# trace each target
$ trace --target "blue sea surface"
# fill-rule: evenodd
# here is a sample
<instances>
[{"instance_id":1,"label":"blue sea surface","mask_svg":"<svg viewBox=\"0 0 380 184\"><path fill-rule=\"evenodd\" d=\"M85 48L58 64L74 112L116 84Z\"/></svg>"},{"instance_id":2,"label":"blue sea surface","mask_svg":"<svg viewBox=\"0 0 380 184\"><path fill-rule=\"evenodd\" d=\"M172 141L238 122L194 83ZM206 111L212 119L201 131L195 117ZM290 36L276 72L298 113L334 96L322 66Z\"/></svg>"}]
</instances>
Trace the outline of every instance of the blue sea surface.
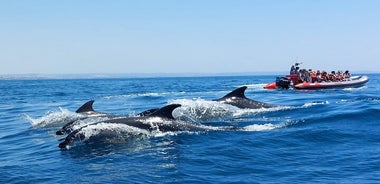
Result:
<instances>
[{"instance_id":1,"label":"blue sea surface","mask_svg":"<svg viewBox=\"0 0 380 184\"><path fill-rule=\"evenodd\" d=\"M129 78L97 79L70 79L0 80L0 183L380 183L380 74L369 74L370 81L363 87L307 91L299 90L265 90L262 86L274 80L275 76L268 75L248 76ZM176 132L147 132L132 130L115 131L114 136L102 137L98 130L102 130L102 125L85 133L94 137L83 141L77 141L66 150L61 150L57 145L66 137L55 134L64 124L78 117L75 111L88 100L95 100L94 110L125 116L131 116L148 109L160 107L177 102L182 105L172 113L177 119L198 125L216 127L235 126L241 129L233 130ZM267 109L242 109L212 101L243 85L247 85L246 96L251 99L280 106Z\"/></svg>"}]
</instances>

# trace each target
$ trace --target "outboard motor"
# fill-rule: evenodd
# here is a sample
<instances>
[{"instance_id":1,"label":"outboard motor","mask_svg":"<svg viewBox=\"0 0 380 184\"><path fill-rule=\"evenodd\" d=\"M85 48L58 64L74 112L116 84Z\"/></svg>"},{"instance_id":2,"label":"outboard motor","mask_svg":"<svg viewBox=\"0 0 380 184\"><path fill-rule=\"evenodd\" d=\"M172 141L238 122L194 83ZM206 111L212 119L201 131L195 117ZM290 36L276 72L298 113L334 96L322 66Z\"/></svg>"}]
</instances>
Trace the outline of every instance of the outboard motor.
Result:
<instances>
[{"instance_id":1,"label":"outboard motor","mask_svg":"<svg viewBox=\"0 0 380 184\"><path fill-rule=\"evenodd\" d=\"M285 89L289 89L291 84L291 82L288 78L284 77L276 77L276 86L279 88Z\"/></svg>"}]
</instances>

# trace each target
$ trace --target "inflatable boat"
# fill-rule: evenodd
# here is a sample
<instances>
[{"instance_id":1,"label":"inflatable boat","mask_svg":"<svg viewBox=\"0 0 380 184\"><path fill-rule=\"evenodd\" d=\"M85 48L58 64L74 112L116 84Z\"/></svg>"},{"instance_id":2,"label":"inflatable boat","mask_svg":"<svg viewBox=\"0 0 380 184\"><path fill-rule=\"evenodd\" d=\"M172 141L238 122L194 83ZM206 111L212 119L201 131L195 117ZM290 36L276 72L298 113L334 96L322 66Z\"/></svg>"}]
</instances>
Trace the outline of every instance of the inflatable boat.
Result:
<instances>
[{"instance_id":1,"label":"inflatable boat","mask_svg":"<svg viewBox=\"0 0 380 184\"><path fill-rule=\"evenodd\" d=\"M353 76L342 81L319 82L302 82L298 83L296 82L298 78L297 76L292 75L288 75L284 77L277 77L276 82L270 83L263 87L266 89L275 89L279 88L283 89L287 89L291 88L305 90L322 89L335 88L356 87L364 85L365 83L369 81L369 80L368 76L364 75L357 76Z\"/></svg>"}]
</instances>

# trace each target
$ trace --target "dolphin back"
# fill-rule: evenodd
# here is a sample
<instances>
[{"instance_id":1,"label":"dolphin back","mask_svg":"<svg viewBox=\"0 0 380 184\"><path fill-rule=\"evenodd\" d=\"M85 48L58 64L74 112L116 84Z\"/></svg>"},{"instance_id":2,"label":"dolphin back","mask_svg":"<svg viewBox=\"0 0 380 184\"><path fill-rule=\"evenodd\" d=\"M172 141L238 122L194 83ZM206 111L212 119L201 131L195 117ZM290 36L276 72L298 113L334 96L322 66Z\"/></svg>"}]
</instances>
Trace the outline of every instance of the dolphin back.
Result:
<instances>
[{"instance_id":1,"label":"dolphin back","mask_svg":"<svg viewBox=\"0 0 380 184\"><path fill-rule=\"evenodd\" d=\"M173 110L176 109L176 108L182 106L179 104L170 104L172 105L168 105L161 108L157 110L149 115L147 116L150 117L158 117L170 119L175 119L172 114Z\"/></svg>"},{"instance_id":2,"label":"dolphin back","mask_svg":"<svg viewBox=\"0 0 380 184\"><path fill-rule=\"evenodd\" d=\"M243 86L241 87L240 87L234 90L223 97L219 99L215 100L216 101L220 101L224 99L233 97L246 98L245 93L246 88L247 90L247 86Z\"/></svg>"},{"instance_id":3,"label":"dolphin back","mask_svg":"<svg viewBox=\"0 0 380 184\"><path fill-rule=\"evenodd\" d=\"M154 108L152 109L146 110L135 115L142 117L147 116L148 116L155 112L156 111L160 109L158 108Z\"/></svg>"},{"instance_id":4,"label":"dolphin back","mask_svg":"<svg viewBox=\"0 0 380 184\"><path fill-rule=\"evenodd\" d=\"M91 100L87 102L80 107L76 110L76 113L82 113L92 111L94 111L93 106L92 108L94 101L95 100Z\"/></svg>"},{"instance_id":5,"label":"dolphin back","mask_svg":"<svg viewBox=\"0 0 380 184\"><path fill-rule=\"evenodd\" d=\"M247 88L247 86L243 86L234 90L223 97L213 101L217 101L235 106L239 108L246 109L268 108L275 107L275 105L273 105L257 101L250 99L245 96L245 91Z\"/></svg>"}]
</instances>

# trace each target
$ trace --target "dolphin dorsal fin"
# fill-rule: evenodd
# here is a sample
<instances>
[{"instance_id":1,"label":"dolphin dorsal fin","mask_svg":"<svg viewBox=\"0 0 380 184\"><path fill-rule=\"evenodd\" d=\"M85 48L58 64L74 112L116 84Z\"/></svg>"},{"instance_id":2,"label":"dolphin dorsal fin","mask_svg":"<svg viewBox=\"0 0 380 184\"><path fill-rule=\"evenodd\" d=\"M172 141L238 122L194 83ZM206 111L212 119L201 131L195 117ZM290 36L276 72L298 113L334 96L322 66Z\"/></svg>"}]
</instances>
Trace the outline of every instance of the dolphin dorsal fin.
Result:
<instances>
[{"instance_id":1,"label":"dolphin dorsal fin","mask_svg":"<svg viewBox=\"0 0 380 184\"><path fill-rule=\"evenodd\" d=\"M87 102L80 107L76 110L76 113L81 113L85 112L94 111L93 107L92 106L94 102L94 100L91 100Z\"/></svg>"},{"instance_id":2,"label":"dolphin dorsal fin","mask_svg":"<svg viewBox=\"0 0 380 184\"><path fill-rule=\"evenodd\" d=\"M236 97L246 98L245 93L244 95L246 88L247 90L247 86L243 86L239 88L238 88L224 96L223 98Z\"/></svg>"},{"instance_id":3,"label":"dolphin dorsal fin","mask_svg":"<svg viewBox=\"0 0 380 184\"><path fill-rule=\"evenodd\" d=\"M176 108L182 106L179 104L170 104L172 105L168 105L161 108L157 110L148 116L151 117L160 117L170 119L175 119L172 114L173 110L176 109Z\"/></svg>"}]
</instances>

